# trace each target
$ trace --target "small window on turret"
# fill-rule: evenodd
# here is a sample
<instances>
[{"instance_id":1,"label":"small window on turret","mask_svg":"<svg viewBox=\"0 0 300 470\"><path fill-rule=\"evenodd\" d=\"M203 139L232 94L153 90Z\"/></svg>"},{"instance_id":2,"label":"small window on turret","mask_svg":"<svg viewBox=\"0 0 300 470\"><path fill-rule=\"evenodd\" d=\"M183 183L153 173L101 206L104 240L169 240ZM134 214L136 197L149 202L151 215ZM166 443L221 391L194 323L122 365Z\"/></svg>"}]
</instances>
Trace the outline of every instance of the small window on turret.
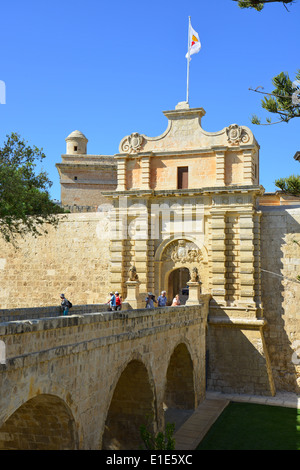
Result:
<instances>
[{"instance_id":1,"label":"small window on turret","mask_svg":"<svg viewBox=\"0 0 300 470\"><path fill-rule=\"evenodd\" d=\"M74 146L74 151L77 151L78 147L76 146Z\"/></svg>"},{"instance_id":2,"label":"small window on turret","mask_svg":"<svg viewBox=\"0 0 300 470\"><path fill-rule=\"evenodd\" d=\"M76 181L77 180L77 176L74 176L74 180Z\"/></svg>"}]
</instances>

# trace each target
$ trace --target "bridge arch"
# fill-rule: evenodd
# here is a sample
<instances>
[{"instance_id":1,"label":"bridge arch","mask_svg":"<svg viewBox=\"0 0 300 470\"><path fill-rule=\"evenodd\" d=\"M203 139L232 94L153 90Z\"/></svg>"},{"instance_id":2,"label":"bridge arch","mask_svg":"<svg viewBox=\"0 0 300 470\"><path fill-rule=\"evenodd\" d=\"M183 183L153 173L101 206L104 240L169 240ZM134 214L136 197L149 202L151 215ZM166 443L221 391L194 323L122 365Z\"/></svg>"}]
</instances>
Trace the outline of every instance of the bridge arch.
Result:
<instances>
[{"instance_id":1,"label":"bridge arch","mask_svg":"<svg viewBox=\"0 0 300 470\"><path fill-rule=\"evenodd\" d=\"M74 450L78 449L78 438L74 418L69 408L63 400L55 395L45 394L40 394L30 399L20 406L5 422L0 429L0 450Z\"/></svg>"},{"instance_id":2,"label":"bridge arch","mask_svg":"<svg viewBox=\"0 0 300 470\"><path fill-rule=\"evenodd\" d=\"M190 351L186 343L182 341L176 345L170 357L166 375L166 381L164 399L165 410L177 409L194 410L196 403L195 385L194 376L194 370L192 358Z\"/></svg>"},{"instance_id":3,"label":"bridge arch","mask_svg":"<svg viewBox=\"0 0 300 470\"><path fill-rule=\"evenodd\" d=\"M120 375L114 390L106 418L102 440L102 450L137 450L142 443L140 437L140 426L150 421L150 430L154 431L156 424L156 402L153 381L149 378L149 374L147 369L143 362L137 358L133 358L127 364Z\"/></svg>"}]
</instances>

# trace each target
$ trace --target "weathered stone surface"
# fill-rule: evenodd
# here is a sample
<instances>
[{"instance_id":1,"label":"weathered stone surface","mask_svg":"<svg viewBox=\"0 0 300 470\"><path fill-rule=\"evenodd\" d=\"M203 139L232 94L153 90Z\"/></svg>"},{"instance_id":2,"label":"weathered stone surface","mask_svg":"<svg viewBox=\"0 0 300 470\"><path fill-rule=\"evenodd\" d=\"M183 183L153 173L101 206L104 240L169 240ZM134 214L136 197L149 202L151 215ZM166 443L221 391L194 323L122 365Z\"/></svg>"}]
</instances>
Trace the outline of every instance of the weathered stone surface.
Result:
<instances>
[{"instance_id":1,"label":"weathered stone surface","mask_svg":"<svg viewBox=\"0 0 300 470\"><path fill-rule=\"evenodd\" d=\"M41 319L34 322L24 321L0 324L0 337L6 346L6 363L0 366L0 449L100 449L102 445L106 448L131 448L139 432L139 424L146 424L146 412L153 412L153 425L161 430L164 422L164 405L184 407L186 398L190 396L188 406L196 407L205 397L205 333L207 320L209 296L202 296L202 306L182 307L167 307L154 310L143 309L132 311L94 313ZM122 445L114 440L119 435L121 423L130 423L133 428L123 435ZM57 423L50 427L48 418L51 414ZM134 383L134 393L127 387ZM189 382L181 380L183 373ZM107 427L116 431L107 433ZM36 438L39 428L41 439Z\"/></svg>"}]
</instances>

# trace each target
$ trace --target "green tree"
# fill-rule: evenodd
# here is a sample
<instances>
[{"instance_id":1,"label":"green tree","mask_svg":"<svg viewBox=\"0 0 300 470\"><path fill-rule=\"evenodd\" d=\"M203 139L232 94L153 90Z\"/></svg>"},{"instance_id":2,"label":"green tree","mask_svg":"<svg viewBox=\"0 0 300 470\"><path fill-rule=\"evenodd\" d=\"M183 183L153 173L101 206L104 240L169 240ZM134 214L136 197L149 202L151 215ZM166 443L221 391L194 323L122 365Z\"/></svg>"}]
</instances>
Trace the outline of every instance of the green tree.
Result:
<instances>
[{"instance_id":1,"label":"green tree","mask_svg":"<svg viewBox=\"0 0 300 470\"><path fill-rule=\"evenodd\" d=\"M149 429L149 425L144 425L140 426L140 434L144 444L146 450L175 450L175 441L173 435L175 428L175 423L166 423L165 433L159 431L155 436Z\"/></svg>"},{"instance_id":2,"label":"green tree","mask_svg":"<svg viewBox=\"0 0 300 470\"><path fill-rule=\"evenodd\" d=\"M272 81L275 88L272 92L268 93L258 90L264 87L258 87L253 91L266 95L262 101L262 107L268 112L277 116L278 121L274 122L268 116L266 123L262 124L261 119L254 115L252 117L252 124L263 125L268 125L280 123L284 122L288 123L292 119L300 117L300 69L295 76L293 83L288 74L283 72L274 77ZM275 181L275 186L282 190L284 193L296 196L300 196L300 175L292 175L285 178L280 178ZM295 0L232 0L237 2L240 8L253 8L260 12L263 9L265 4L274 3L282 3L287 10L287 4L293 4Z\"/></svg>"},{"instance_id":3,"label":"green tree","mask_svg":"<svg viewBox=\"0 0 300 470\"><path fill-rule=\"evenodd\" d=\"M299 196L300 194L300 176L298 175L292 175L290 176L285 178L281 178L275 181L275 185L285 193L288 194L295 196Z\"/></svg>"},{"instance_id":4,"label":"green tree","mask_svg":"<svg viewBox=\"0 0 300 470\"><path fill-rule=\"evenodd\" d=\"M256 11L261 11L264 7L265 4L274 3L282 3L286 8L286 5L294 3L294 0L234 0L232 1L238 2L239 7L242 8L252 8L258 10Z\"/></svg>"},{"instance_id":5,"label":"green tree","mask_svg":"<svg viewBox=\"0 0 300 470\"><path fill-rule=\"evenodd\" d=\"M294 118L300 117L300 71L299 69L293 82L292 81L287 73L281 72L280 74L273 78L272 82L275 88L272 92L268 93L259 90L258 88L253 91L266 95L262 100L262 107L267 111L276 115L279 120L273 123L270 118L267 118L266 123L268 125L283 122L288 122ZM254 115L252 115L252 124L261 124L261 119Z\"/></svg>"},{"instance_id":6,"label":"green tree","mask_svg":"<svg viewBox=\"0 0 300 470\"><path fill-rule=\"evenodd\" d=\"M288 74L281 72L278 76L274 77L272 81L275 88L271 93L265 93L257 89L253 91L267 95L262 99L262 107L270 113L275 114L278 120L274 122L269 117L266 119L266 123L261 124L261 119L254 115L253 115L251 120L252 124L263 125L270 125L284 122L287 123L292 119L300 117L300 69L296 74L294 82L292 82ZM275 186L280 189L285 193L295 196L300 196L300 175L292 175L285 178L280 178L275 181Z\"/></svg>"},{"instance_id":7,"label":"green tree","mask_svg":"<svg viewBox=\"0 0 300 470\"><path fill-rule=\"evenodd\" d=\"M59 221L58 214L64 212L58 205L51 201L48 191L52 184L48 177L46 172L42 171L36 174L36 168L37 162L43 162L45 155L42 150L35 147L31 147L16 133L11 133L6 139L0 151L0 232L5 241L10 242L16 246L16 237L30 234L36 237L47 232L47 223L56 227Z\"/></svg>"}]
</instances>

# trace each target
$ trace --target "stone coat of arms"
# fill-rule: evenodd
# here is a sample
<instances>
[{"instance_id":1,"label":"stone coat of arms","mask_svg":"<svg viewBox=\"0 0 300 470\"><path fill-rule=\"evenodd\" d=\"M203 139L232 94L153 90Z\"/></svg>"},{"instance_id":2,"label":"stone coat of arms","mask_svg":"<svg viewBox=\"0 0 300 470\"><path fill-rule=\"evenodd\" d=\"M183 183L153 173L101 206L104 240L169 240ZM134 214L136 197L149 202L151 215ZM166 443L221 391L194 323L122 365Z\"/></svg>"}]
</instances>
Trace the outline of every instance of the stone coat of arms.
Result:
<instances>
[{"instance_id":1,"label":"stone coat of arms","mask_svg":"<svg viewBox=\"0 0 300 470\"><path fill-rule=\"evenodd\" d=\"M227 139L229 143L237 145L241 143L245 143L249 141L249 136L244 129L240 126L236 124L233 124L226 128L227 138Z\"/></svg>"},{"instance_id":2,"label":"stone coat of arms","mask_svg":"<svg viewBox=\"0 0 300 470\"><path fill-rule=\"evenodd\" d=\"M140 150L143 144L144 139L143 136L136 132L128 136L123 139L120 145L120 150L121 152L132 153L138 153Z\"/></svg>"},{"instance_id":3,"label":"stone coat of arms","mask_svg":"<svg viewBox=\"0 0 300 470\"><path fill-rule=\"evenodd\" d=\"M176 262L185 263L199 262L203 259L201 251L194 243L190 242L186 242L186 240L179 240L172 243L168 246L163 254L162 259L163 261L171 260L176 263Z\"/></svg>"}]
</instances>

